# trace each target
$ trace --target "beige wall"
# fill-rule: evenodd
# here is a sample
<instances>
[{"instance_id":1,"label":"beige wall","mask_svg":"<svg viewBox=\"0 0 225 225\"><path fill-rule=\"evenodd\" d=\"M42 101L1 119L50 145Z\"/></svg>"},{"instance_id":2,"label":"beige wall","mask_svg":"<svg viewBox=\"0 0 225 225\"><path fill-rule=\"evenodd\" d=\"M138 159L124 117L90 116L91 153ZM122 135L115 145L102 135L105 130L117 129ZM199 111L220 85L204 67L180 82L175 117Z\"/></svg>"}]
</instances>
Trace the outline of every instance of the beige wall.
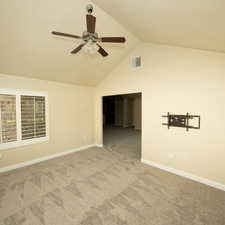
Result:
<instances>
[{"instance_id":1,"label":"beige wall","mask_svg":"<svg viewBox=\"0 0 225 225\"><path fill-rule=\"evenodd\" d=\"M35 144L17 148L15 149L1 150L0 153L3 157L0 161L0 168L22 162L53 154L94 143L94 110L93 99L94 89L92 88L72 85L68 85L59 83L46 81L15 77L12 76L0 75L0 88L5 88L38 91L47 91L49 96L48 98L49 106L49 122L50 126L49 132L50 138L48 143Z\"/></svg>"},{"instance_id":2,"label":"beige wall","mask_svg":"<svg viewBox=\"0 0 225 225\"><path fill-rule=\"evenodd\" d=\"M133 118L134 126L136 130L141 130L141 107L142 109L141 102L141 95L138 96L133 99Z\"/></svg>"},{"instance_id":3,"label":"beige wall","mask_svg":"<svg viewBox=\"0 0 225 225\"><path fill-rule=\"evenodd\" d=\"M133 125L133 99L131 98L129 98L125 96L123 100L123 109L124 107L123 114L123 127L125 128L134 126Z\"/></svg>"},{"instance_id":4,"label":"beige wall","mask_svg":"<svg viewBox=\"0 0 225 225\"><path fill-rule=\"evenodd\" d=\"M225 92L225 54L167 46L150 44L141 44L97 87L96 94L96 143L102 143L101 106L101 96L108 95L138 92L142 92L142 158L187 172L225 184ZM188 112L194 114L200 114L202 123L200 130L191 130L187 133L185 129L179 128L172 128L168 131L167 127L161 125L162 121L161 116L168 112L183 114ZM142 68L131 68L131 56L140 56L142 57Z\"/></svg>"},{"instance_id":5,"label":"beige wall","mask_svg":"<svg viewBox=\"0 0 225 225\"><path fill-rule=\"evenodd\" d=\"M118 126L123 126L124 112L124 100L121 98L115 98L115 125Z\"/></svg>"}]
</instances>

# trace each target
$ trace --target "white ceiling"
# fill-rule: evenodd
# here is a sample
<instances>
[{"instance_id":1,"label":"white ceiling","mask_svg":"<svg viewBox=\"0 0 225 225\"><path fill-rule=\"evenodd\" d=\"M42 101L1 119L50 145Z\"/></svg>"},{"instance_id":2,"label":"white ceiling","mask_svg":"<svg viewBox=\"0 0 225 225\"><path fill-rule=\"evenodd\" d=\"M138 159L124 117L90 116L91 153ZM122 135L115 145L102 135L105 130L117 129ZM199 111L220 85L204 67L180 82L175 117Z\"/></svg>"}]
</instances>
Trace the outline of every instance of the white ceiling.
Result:
<instances>
[{"instance_id":1,"label":"white ceiling","mask_svg":"<svg viewBox=\"0 0 225 225\"><path fill-rule=\"evenodd\" d=\"M95 85L101 81L117 64L126 55L137 45L138 39L124 28L110 16L96 6L94 14L97 18L96 28L98 33L103 36L124 36L128 39L126 44L101 44L109 54L105 59L100 55L88 55L81 51L78 55L71 55L69 52L79 45L80 41L67 38L56 37L51 35L51 31L56 30L56 31L80 35L84 31L86 26L85 17L86 13L85 8L88 1L84 0L65 0L67 1L58 0L1 0L0 5L0 25L1 29L0 40L0 73L57 81L76 84L91 85Z\"/></svg>"},{"instance_id":2,"label":"white ceiling","mask_svg":"<svg viewBox=\"0 0 225 225\"><path fill-rule=\"evenodd\" d=\"M99 6L115 18L142 40L146 42L153 42L165 44L168 44L206 50L212 50L225 52L225 0L144 0L110 0L92 0Z\"/></svg>"}]
</instances>

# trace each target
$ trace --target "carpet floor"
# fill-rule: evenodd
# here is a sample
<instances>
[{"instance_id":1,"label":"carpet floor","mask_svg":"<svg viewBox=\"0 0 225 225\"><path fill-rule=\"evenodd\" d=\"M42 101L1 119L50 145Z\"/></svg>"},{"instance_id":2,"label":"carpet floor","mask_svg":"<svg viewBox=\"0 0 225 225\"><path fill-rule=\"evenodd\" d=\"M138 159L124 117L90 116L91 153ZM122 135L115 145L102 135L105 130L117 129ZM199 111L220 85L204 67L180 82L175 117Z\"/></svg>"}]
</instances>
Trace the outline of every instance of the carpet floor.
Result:
<instances>
[{"instance_id":1,"label":"carpet floor","mask_svg":"<svg viewBox=\"0 0 225 225\"><path fill-rule=\"evenodd\" d=\"M110 126L108 126L104 128L103 142L106 149L112 150L115 152L120 153L131 159L141 160L141 132L140 130L136 130L132 128L125 128Z\"/></svg>"},{"instance_id":2,"label":"carpet floor","mask_svg":"<svg viewBox=\"0 0 225 225\"><path fill-rule=\"evenodd\" d=\"M119 151L105 148L93 148L41 163L9 172L0 175L0 225L225 225L225 192L220 191L210 187L166 172L143 164L134 157ZM114 149L119 148L114 144Z\"/></svg>"}]
</instances>

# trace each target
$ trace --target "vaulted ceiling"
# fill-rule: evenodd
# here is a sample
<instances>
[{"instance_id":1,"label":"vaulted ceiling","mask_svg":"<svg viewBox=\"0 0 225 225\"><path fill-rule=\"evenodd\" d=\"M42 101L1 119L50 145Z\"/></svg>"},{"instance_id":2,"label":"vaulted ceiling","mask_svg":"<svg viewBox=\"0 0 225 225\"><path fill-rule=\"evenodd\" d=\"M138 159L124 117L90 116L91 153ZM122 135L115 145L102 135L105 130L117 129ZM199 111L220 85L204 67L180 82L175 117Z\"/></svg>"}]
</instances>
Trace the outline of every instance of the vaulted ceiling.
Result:
<instances>
[{"instance_id":1,"label":"vaulted ceiling","mask_svg":"<svg viewBox=\"0 0 225 225\"><path fill-rule=\"evenodd\" d=\"M125 36L127 40L126 44L101 44L110 55L104 58L98 54L92 55L88 55L82 51L75 55L71 55L70 51L74 49L81 41L68 38L56 37L50 34L52 30L80 35L85 29L86 25L85 16L86 12L85 7L91 1L87 0L15 0L0 0L0 25L1 29L0 40L0 73L77 84L96 86L140 41L160 43L192 48L225 52L225 0L166 0L162 1L156 0L139 0L135 1L125 0L92 0L94 3L94 14L97 18L96 31L102 36Z\"/></svg>"},{"instance_id":2,"label":"vaulted ceiling","mask_svg":"<svg viewBox=\"0 0 225 225\"><path fill-rule=\"evenodd\" d=\"M128 29L138 36L142 41L149 42L153 42L180 46L206 50L212 50L225 52L225 0L142 0L133 1L129 0L92 0L99 6L123 24Z\"/></svg>"},{"instance_id":3,"label":"vaulted ceiling","mask_svg":"<svg viewBox=\"0 0 225 225\"><path fill-rule=\"evenodd\" d=\"M79 45L80 41L74 39L57 37L50 34L54 30L62 32L81 35L86 27L85 17L86 13L85 7L89 1L83 0L65 0L67 1L58 0L1 0L0 5L0 25L1 29L0 40L0 73L62 82L86 85L95 85L101 81L120 61L125 56L135 47L138 42L137 38L129 32L114 19L98 7L94 5L94 14L97 18L96 31L102 36L125 36L127 40L126 44L101 44L110 55L104 59L100 54L90 55L82 51L75 55L69 54L75 47Z\"/></svg>"}]
</instances>

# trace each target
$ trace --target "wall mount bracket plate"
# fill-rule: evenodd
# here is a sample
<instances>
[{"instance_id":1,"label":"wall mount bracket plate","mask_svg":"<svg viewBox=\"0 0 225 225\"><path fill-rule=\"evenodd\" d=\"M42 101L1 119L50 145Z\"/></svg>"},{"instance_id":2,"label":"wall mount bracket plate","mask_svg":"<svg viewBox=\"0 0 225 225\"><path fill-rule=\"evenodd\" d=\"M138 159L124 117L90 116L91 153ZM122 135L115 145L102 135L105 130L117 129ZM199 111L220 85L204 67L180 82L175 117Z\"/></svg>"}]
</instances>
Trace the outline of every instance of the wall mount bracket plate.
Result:
<instances>
[{"instance_id":1,"label":"wall mount bracket plate","mask_svg":"<svg viewBox=\"0 0 225 225\"><path fill-rule=\"evenodd\" d=\"M186 128L186 132L187 131L190 129L200 129L200 116L198 115L190 115L188 112L186 115L170 114L168 111L167 115L162 116L163 118L167 118L167 123L163 123L162 125L166 125L168 128L169 129L171 127L179 127ZM194 119L195 117L198 121L198 122L197 126L194 126L190 125L190 120Z\"/></svg>"}]
</instances>

